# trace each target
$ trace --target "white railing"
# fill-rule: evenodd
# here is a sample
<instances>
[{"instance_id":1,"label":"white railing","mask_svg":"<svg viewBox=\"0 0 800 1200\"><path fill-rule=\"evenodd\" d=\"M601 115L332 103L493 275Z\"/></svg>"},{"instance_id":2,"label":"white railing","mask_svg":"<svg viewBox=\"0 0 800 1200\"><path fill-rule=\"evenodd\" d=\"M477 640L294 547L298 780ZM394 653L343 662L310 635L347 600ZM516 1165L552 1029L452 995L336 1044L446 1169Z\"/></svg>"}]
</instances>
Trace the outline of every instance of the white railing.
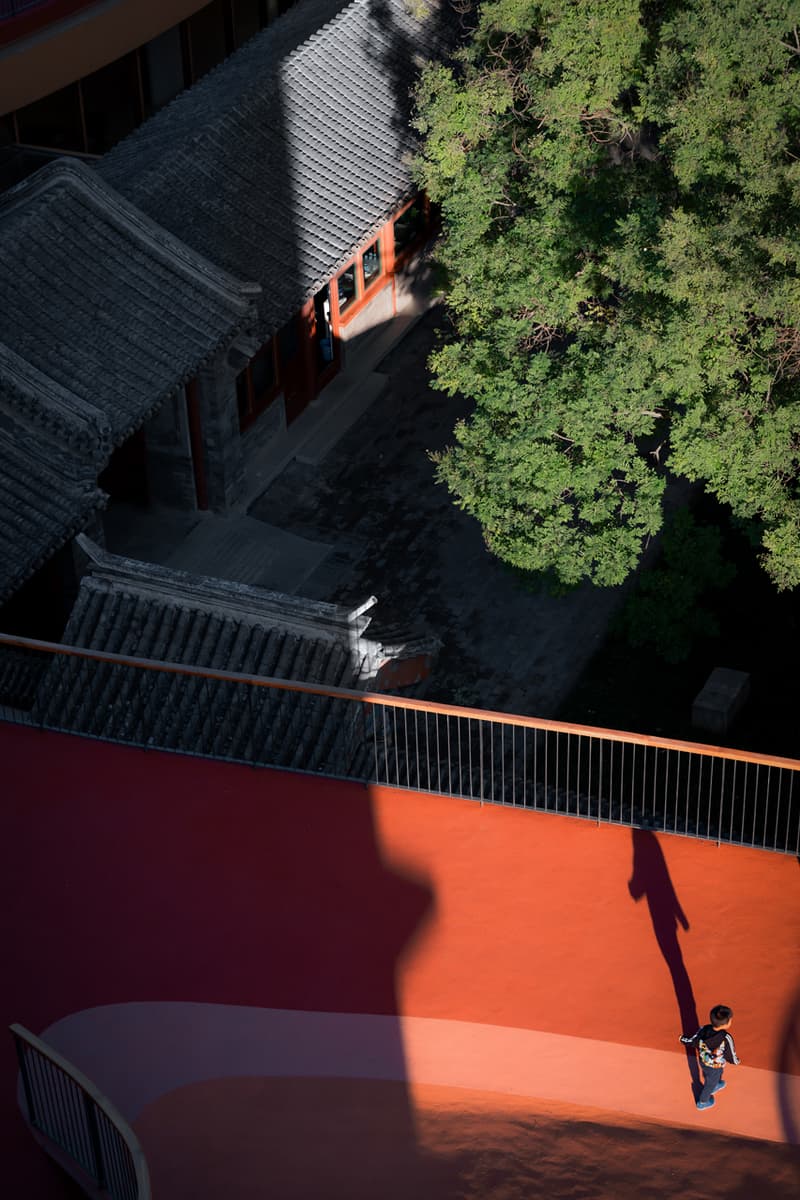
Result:
<instances>
[{"instance_id":1,"label":"white railing","mask_svg":"<svg viewBox=\"0 0 800 1200\"><path fill-rule=\"evenodd\" d=\"M141 1147L132 1129L115 1108L82 1073L43 1041L18 1024L9 1027L15 1043L20 1070L21 1104L25 1118L40 1145L82 1188L93 1200L150 1200L151 1195L148 1169Z\"/></svg>"}]
</instances>

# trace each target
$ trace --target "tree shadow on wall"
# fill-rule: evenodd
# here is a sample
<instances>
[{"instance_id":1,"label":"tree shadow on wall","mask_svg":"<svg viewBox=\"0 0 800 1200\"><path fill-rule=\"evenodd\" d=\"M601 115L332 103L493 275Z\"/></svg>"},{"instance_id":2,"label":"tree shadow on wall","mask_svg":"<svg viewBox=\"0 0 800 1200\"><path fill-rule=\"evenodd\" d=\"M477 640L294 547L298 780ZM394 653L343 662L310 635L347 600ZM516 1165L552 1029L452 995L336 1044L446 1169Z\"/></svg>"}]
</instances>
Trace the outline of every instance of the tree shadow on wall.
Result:
<instances>
[{"instance_id":1,"label":"tree shadow on wall","mask_svg":"<svg viewBox=\"0 0 800 1200\"><path fill-rule=\"evenodd\" d=\"M654 932L659 949L669 970L678 1007L682 1033L694 1033L699 1024L695 997L678 938L678 925L688 932L690 925L676 894L661 847L655 834L648 830L632 829L633 859L632 875L627 886L634 901L646 900ZM700 1075L694 1050L686 1046L687 1063L694 1090L700 1087Z\"/></svg>"}]
</instances>

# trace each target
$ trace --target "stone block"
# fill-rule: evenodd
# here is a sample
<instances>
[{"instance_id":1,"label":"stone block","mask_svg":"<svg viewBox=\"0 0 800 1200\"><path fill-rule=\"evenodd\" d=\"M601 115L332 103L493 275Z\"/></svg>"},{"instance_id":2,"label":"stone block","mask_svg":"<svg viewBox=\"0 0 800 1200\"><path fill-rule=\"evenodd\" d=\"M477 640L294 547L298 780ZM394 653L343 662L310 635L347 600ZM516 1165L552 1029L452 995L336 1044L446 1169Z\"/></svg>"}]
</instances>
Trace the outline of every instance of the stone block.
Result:
<instances>
[{"instance_id":1,"label":"stone block","mask_svg":"<svg viewBox=\"0 0 800 1200\"><path fill-rule=\"evenodd\" d=\"M714 733L724 734L748 699L750 688L750 676L746 672L725 668L715 668L708 678L704 686L695 698L692 708L692 726Z\"/></svg>"}]
</instances>

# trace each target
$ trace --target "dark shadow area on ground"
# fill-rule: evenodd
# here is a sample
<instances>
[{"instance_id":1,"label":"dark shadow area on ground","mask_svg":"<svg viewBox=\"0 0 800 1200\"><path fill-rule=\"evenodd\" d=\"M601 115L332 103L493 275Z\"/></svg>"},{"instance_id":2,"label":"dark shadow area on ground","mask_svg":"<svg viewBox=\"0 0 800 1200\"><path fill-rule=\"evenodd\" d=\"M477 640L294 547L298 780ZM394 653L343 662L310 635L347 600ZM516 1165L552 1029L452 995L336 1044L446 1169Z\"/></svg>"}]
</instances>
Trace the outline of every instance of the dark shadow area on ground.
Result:
<instances>
[{"instance_id":1,"label":"dark shadow area on ground","mask_svg":"<svg viewBox=\"0 0 800 1200\"><path fill-rule=\"evenodd\" d=\"M700 493L690 507L697 523L720 528L725 560L736 566L736 575L729 585L702 597L702 604L718 621L720 636L697 639L687 660L669 664L650 647L631 648L622 635L611 629L556 713L560 720L695 741L796 758L800 755L800 743L793 705L785 703L786 682L800 671L800 589L778 593L760 563L758 551L713 497ZM715 667L727 667L750 674L750 698L726 732L708 733L691 725L692 703Z\"/></svg>"},{"instance_id":2,"label":"dark shadow area on ground","mask_svg":"<svg viewBox=\"0 0 800 1200\"><path fill-rule=\"evenodd\" d=\"M633 855L632 875L627 887L636 903L645 897L658 947L669 970L679 1011L681 1034L693 1034L700 1024L691 980L685 965L678 937L678 925L688 932L690 925L676 894L661 847L655 834L649 830L632 829ZM695 1052L692 1048L686 1047L687 1064L694 1089L700 1086L700 1075Z\"/></svg>"}]
</instances>

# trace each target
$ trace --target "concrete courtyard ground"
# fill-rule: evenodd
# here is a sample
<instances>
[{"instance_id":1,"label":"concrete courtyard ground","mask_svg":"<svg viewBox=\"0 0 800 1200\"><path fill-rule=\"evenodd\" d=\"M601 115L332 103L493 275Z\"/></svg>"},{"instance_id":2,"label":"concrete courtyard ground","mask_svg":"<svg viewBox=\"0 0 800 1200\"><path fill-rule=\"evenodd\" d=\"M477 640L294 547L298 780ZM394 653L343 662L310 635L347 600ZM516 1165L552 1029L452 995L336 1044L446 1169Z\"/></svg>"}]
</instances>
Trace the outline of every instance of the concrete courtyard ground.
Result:
<instances>
[{"instance_id":1,"label":"concrete courtyard ground","mask_svg":"<svg viewBox=\"0 0 800 1200\"><path fill-rule=\"evenodd\" d=\"M464 400L451 400L428 387L426 362L445 316L436 304L366 376L338 377L334 394L323 393L307 413L309 430L305 446L292 425L298 456L289 462L277 455L277 472L244 512L228 516L112 507L105 524L109 550L200 574L229 578L274 590L356 606L373 594L378 598L372 629L376 635L435 636L443 643L428 687L428 698L471 706L552 717L602 640L610 616L622 598L620 589L599 590L587 587L561 598L535 591L487 552L477 521L458 510L444 486L436 483L428 452L449 444L456 421L466 413ZM272 453L267 447L264 472L257 459L252 465L252 478L269 477ZM345 432L338 437L338 412Z\"/></svg>"}]
</instances>

